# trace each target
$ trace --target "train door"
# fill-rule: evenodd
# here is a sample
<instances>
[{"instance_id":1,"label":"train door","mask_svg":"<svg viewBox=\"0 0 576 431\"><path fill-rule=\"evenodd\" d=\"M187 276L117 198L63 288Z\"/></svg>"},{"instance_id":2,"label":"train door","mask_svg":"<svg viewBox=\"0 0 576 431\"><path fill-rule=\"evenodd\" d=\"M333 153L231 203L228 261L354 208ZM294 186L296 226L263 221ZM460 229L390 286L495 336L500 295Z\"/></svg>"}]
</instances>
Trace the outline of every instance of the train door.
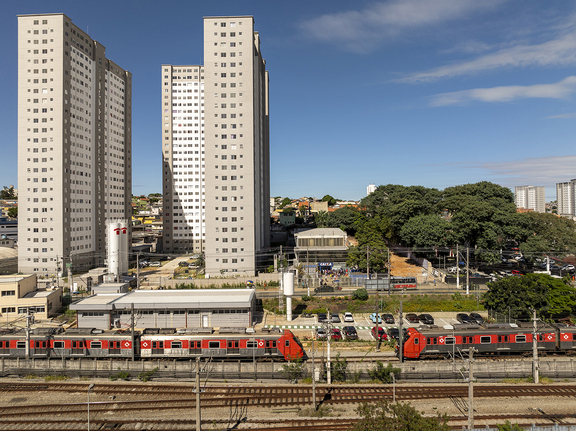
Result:
<instances>
[{"instance_id":1,"label":"train door","mask_svg":"<svg viewBox=\"0 0 576 431\"><path fill-rule=\"evenodd\" d=\"M71 343L71 354L84 354L84 347L85 343L84 340L73 340Z\"/></svg>"},{"instance_id":2,"label":"train door","mask_svg":"<svg viewBox=\"0 0 576 431\"><path fill-rule=\"evenodd\" d=\"M47 347L48 342L45 340L36 340L38 341L33 341L34 345L34 355L47 355L48 351L48 345Z\"/></svg>"},{"instance_id":3,"label":"train door","mask_svg":"<svg viewBox=\"0 0 576 431\"><path fill-rule=\"evenodd\" d=\"M239 346L239 341L237 340L230 340L228 341L227 342L227 353L230 354L238 354L240 353Z\"/></svg>"},{"instance_id":4,"label":"train door","mask_svg":"<svg viewBox=\"0 0 576 431\"><path fill-rule=\"evenodd\" d=\"M201 341L197 341L191 340L190 343L189 354L193 355L197 355L202 354L202 352Z\"/></svg>"},{"instance_id":5,"label":"train door","mask_svg":"<svg viewBox=\"0 0 576 431\"><path fill-rule=\"evenodd\" d=\"M497 338L498 345L497 350L506 352L511 350L510 343L510 335L498 335Z\"/></svg>"},{"instance_id":6,"label":"train door","mask_svg":"<svg viewBox=\"0 0 576 431\"><path fill-rule=\"evenodd\" d=\"M2 340L4 341L0 341L0 354L8 354L10 353L9 340Z\"/></svg>"},{"instance_id":7,"label":"train door","mask_svg":"<svg viewBox=\"0 0 576 431\"><path fill-rule=\"evenodd\" d=\"M276 354L277 352L277 344L276 340L266 340L265 354L269 355L272 354Z\"/></svg>"},{"instance_id":8,"label":"train door","mask_svg":"<svg viewBox=\"0 0 576 431\"><path fill-rule=\"evenodd\" d=\"M109 341L109 346L108 353L111 354L120 354L121 352L121 341L117 340L118 341Z\"/></svg>"},{"instance_id":9,"label":"train door","mask_svg":"<svg viewBox=\"0 0 576 431\"><path fill-rule=\"evenodd\" d=\"M163 355L164 353L164 341L158 340L156 341L152 341L152 355L158 354Z\"/></svg>"}]
</instances>

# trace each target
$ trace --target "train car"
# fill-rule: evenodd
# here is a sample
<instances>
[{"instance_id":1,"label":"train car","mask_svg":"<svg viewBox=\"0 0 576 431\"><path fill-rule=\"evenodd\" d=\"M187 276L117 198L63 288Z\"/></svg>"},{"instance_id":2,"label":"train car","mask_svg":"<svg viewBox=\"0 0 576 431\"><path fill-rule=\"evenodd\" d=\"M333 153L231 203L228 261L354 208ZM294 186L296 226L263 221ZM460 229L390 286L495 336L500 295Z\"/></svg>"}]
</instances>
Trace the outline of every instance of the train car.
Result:
<instances>
[{"instance_id":1,"label":"train car","mask_svg":"<svg viewBox=\"0 0 576 431\"><path fill-rule=\"evenodd\" d=\"M507 324L481 325L456 325L442 328L434 327L408 328L406 339L403 344L403 357L409 359L446 357L456 354L460 351L466 351L472 346L479 352L475 355L494 355L529 354L533 348L533 336L531 327L519 327ZM553 325L547 324L538 328L537 339L537 347L539 352L564 352L568 354L576 354L576 328L563 325Z\"/></svg>"},{"instance_id":2,"label":"train car","mask_svg":"<svg viewBox=\"0 0 576 431\"><path fill-rule=\"evenodd\" d=\"M50 341L50 356L58 358L91 357L100 358L129 358L132 354L132 341L130 331L107 331L85 328L70 328L65 333L58 335L54 335ZM135 356L139 353L136 349Z\"/></svg>"},{"instance_id":3,"label":"train car","mask_svg":"<svg viewBox=\"0 0 576 431\"><path fill-rule=\"evenodd\" d=\"M27 349L27 338L25 329L21 328L11 328L0 331L0 357L18 357L25 358ZM41 328L31 330L29 340L29 358L45 358L50 356L50 339L52 335L57 330L54 328Z\"/></svg>"},{"instance_id":4,"label":"train car","mask_svg":"<svg viewBox=\"0 0 576 431\"><path fill-rule=\"evenodd\" d=\"M205 333L199 333L195 334L153 330L146 330L140 338L140 357L145 358L187 358L196 357L230 359L274 358L288 360L299 359L304 356L303 347L291 331L287 330L279 334L257 333L250 335L243 333L232 334L222 333L214 334L210 331Z\"/></svg>"},{"instance_id":5,"label":"train car","mask_svg":"<svg viewBox=\"0 0 576 431\"><path fill-rule=\"evenodd\" d=\"M392 277L391 278L391 282L393 289L399 290L406 289L416 289L417 287L417 281L416 277L404 277L394 276Z\"/></svg>"}]
</instances>

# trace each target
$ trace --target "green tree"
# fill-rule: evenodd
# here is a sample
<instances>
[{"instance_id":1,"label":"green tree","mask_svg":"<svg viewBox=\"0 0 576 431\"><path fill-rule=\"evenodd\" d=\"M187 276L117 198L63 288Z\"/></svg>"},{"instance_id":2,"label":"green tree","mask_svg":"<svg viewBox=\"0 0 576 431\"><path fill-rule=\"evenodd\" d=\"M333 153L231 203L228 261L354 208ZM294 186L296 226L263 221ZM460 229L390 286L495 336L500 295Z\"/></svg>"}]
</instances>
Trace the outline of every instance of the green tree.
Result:
<instances>
[{"instance_id":1,"label":"green tree","mask_svg":"<svg viewBox=\"0 0 576 431\"><path fill-rule=\"evenodd\" d=\"M336 199L329 195L325 195L322 199L321 201L324 202L328 202L329 207L330 206L332 206L336 203Z\"/></svg>"},{"instance_id":2,"label":"green tree","mask_svg":"<svg viewBox=\"0 0 576 431\"><path fill-rule=\"evenodd\" d=\"M199 254L197 259L195 260L194 265L199 268L204 268L205 266L205 257L204 252L203 252Z\"/></svg>"},{"instance_id":3,"label":"green tree","mask_svg":"<svg viewBox=\"0 0 576 431\"><path fill-rule=\"evenodd\" d=\"M15 193L14 188L12 185L10 188L5 188L2 190L0 190L0 199L15 199L16 197Z\"/></svg>"},{"instance_id":4,"label":"green tree","mask_svg":"<svg viewBox=\"0 0 576 431\"><path fill-rule=\"evenodd\" d=\"M355 267L361 270L367 270L367 256L371 272L383 272L387 269L388 259L386 241L391 235L390 225L387 219L376 216L369 219L359 227L356 237L359 245L348 248L347 266ZM369 250L368 256L367 249Z\"/></svg>"},{"instance_id":5,"label":"green tree","mask_svg":"<svg viewBox=\"0 0 576 431\"><path fill-rule=\"evenodd\" d=\"M321 211L317 213L316 213L314 218L317 227L320 228L328 227L327 225L328 217L328 213L325 211Z\"/></svg>"},{"instance_id":6,"label":"green tree","mask_svg":"<svg viewBox=\"0 0 576 431\"><path fill-rule=\"evenodd\" d=\"M387 400L382 400L373 404L363 403L355 410L362 418L350 429L353 431L446 431L451 430L447 423L448 419L447 415L438 415L434 417L425 417L412 406L408 403L396 403L394 404Z\"/></svg>"},{"instance_id":7,"label":"green tree","mask_svg":"<svg viewBox=\"0 0 576 431\"><path fill-rule=\"evenodd\" d=\"M371 370L367 370L369 375L372 380L378 380L384 383L392 383L392 379L391 374L393 373L397 379L400 374L402 369L393 366L389 363L385 367L381 361L377 360L375 366Z\"/></svg>"},{"instance_id":8,"label":"green tree","mask_svg":"<svg viewBox=\"0 0 576 431\"><path fill-rule=\"evenodd\" d=\"M363 215L357 210L355 208L346 206L326 215L325 227L339 228L346 232L350 235L354 235L359 227L364 221Z\"/></svg>"},{"instance_id":9,"label":"green tree","mask_svg":"<svg viewBox=\"0 0 576 431\"><path fill-rule=\"evenodd\" d=\"M8 216L11 218L17 218L18 216L18 207L12 207L8 209Z\"/></svg>"},{"instance_id":10,"label":"green tree","mask_svg":"<svg viewBox=\"0 0 576 431\"><path fill-rule=\"evenodd\" d=\"M332 381L346 381L348 363L346 358L341 358L339 352L334 359L331 365L332 371Z\"/></svg>"},{"instance_id":11,"label":"green tree","mask_svg":"<svg viewBox=\"0 0 576 431\"><path fill-rule=\"evenodd\" d=\"M411 218L401 229L400 236L404 245L415 247L430 248L435 248L439 246L447 246L453 244L452 233L450 223L437 215L422 215Z\"/></svg>"},{"instance_id":12,"label":"green tree","mask_svg":"<svg viewBox=\"0 0 576 431\"><path fill-rule=\"evenodd\" d=\"M365 301L368 300L369 296L367 291L365 288L361 288L354 291L352 297L355 300Z\"/></svg>"},{"instance_id":13,"label":"green tree","mask_svg":"<svg viewBox=\"0 0 576 431\"><path fill-rule=\"evenodd\" d=\"M562 217L558 217L552 214L532 212L521 214L528 224L528 233L524 241L520 244L520 248L523 253L528 255L545 254L552 252L556 254L564 254L576 252L576 222Z\"/></svg>"},{"instance_id":14,"label":"green tree","mask_svg":"<svg viewBox=\"0 0 576 431\"><path fill-rule=\"evenodd\" d=\"M504 424L498 424L496 425L499 431L525 431L525 429L520 426L521 425L515 424L511 424L510 421L506 420Z\"/></svg>"},{"instance_id":15,"label":"green tree","mask_svg":"<svg viewBox=\"0 0 576 431\"><path fill-rule=\"evenodd\" d=\"M287 206L287 205L291 205L292 202L290 198L287 197L283 199L279 206L281 208L283 208Z\"/></svg>"},{"instance_id":16,"label":"green tree","mask_svg":"<svg viewBox=\"0 0 576 431\"><path fill-rule=\"evenodd\" d=\"M545 274L528 274L521 277L507 277L487 284L490 290L483 295L484 307L502 313L510 313L513 318L527 317L531 315L531 309L536 309L539 316L546 318L571 312L576 305L576 289L563 280L557 279Z\"/></svg>"}]
</instances>

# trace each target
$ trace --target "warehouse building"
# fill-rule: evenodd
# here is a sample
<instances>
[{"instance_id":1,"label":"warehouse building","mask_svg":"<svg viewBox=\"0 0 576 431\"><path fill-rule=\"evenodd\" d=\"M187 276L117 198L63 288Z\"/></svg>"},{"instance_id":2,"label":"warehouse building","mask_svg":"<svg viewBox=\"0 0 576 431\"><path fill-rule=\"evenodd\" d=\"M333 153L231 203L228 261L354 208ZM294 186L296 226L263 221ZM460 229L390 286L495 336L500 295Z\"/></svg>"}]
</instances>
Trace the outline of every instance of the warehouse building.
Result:
<instances>
[{"instance_id":1,"label":"warehouse building","mask_svg":"<svg viewBox=\"0 0 576 431\"><path fill-rule=\"evenodd\" d=\"M129 329L131 324L131 310L133 305L135 328L215 328L228 327L246 328L253 325L256 300L255 289L203 289L201 290L138 290L122 294L106 294L94 295L71 304L70 309L77 311L78 328L92 328L105 329L120 328Z\"/></svg>"}]
</instances>

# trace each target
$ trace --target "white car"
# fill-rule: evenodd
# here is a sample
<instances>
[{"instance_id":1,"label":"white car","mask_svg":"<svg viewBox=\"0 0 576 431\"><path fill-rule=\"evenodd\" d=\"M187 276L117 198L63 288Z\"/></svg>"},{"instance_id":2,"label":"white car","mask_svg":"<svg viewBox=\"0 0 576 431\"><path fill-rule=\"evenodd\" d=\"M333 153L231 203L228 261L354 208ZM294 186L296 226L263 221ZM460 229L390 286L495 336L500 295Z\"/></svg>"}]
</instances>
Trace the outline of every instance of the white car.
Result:
<instances>
[{"instance_id":1,"label":"white car","mask_svg":"<svg viewBox=\"0 0 576 431\"><path fill-rule=\"evenodd\" d=\"M152 267L161 267L161 262L157 261L153 261L155 262L151 262L149 266Z\"/></svg>"},{"instance_id":2,"label":"white car","mask_svg":"<svg viewBox=\"0 0 576 431\"><path fill-rule=\"evenodd\" d=\"M345 312L343 318L344 322L354 322L354 318L351 312Z\"/></svg>"}]
</instances>

